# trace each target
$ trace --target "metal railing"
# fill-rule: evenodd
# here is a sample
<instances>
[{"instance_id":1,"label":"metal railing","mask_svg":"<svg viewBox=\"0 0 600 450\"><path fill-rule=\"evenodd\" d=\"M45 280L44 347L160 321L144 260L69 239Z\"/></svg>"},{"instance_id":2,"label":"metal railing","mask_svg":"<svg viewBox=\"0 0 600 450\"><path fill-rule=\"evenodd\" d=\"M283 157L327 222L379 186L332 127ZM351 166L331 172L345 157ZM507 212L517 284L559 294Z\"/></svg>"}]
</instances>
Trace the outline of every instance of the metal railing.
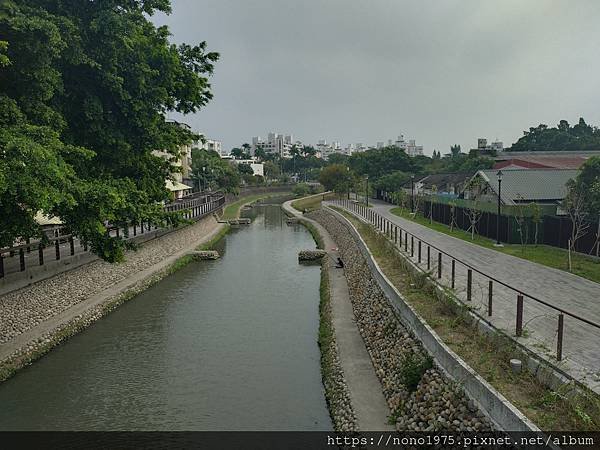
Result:
<instances>
[{"instance_id":1,"label":"metal railing","mask_svg":"<svg viewBox=\"0 0 600 450\"><path fill-rule=\"evenodd\" d=\"M88 244L77 239L71 234L59 234L42 240L30 241L8 248L0 248L0 279L11 273L27 271L27 266L31 267L32 263L27 256L33 252L37 252L35 266L43 266L49 258L59 262L64 255L73 256L77 253L83 253L88 252ZM166 212L180 212L184 219L196 221L222 208L225 202L225 196L219 192L211 195L195 195L176 200L164 206ZM159 229L159 227L150 223L141 221L132 223L127 227L111 227L107 228L107 234L118 237L122 235L130 238L145 234L151 231ZM68 244L68 249L64 249L61 244ZM76 243L79 247L76 252Z\"/></svg>"},{"instance_id":2,"label":"metal railing","mask_svg":"<svg viewBox=\"0 0 600 450\"><path fill-rule=\"evenodd\" d=\"M438 283L442 284L443 257L450 258L450 289L456 289L457 271L457 264L461 265L467 270L466 285L466 301L471 303L473 294L473 273L478 274L488 280L487 291L487 317L493 317L494 283L510 290L516 297L515 334L518 338L523 336L523 312L526 299L551 309L557 316L557 329L556 358L559 362L563 359L564 329L565 316L572 318L581 324L586 324L600 331L600 324L529 294L498 279L426 241L406 230L382 216L371 208L352 200L332 200L328 202L363 218L391 241L397 249L411 259L416 259L416 265L419 269L429 272L432 266L431 255L432 250L437 252L437 269L435 275ZM423 247L427 246L426 261L424 262ZM419 266L426 263L427 270Z\"/></svg>"}]
</instances>

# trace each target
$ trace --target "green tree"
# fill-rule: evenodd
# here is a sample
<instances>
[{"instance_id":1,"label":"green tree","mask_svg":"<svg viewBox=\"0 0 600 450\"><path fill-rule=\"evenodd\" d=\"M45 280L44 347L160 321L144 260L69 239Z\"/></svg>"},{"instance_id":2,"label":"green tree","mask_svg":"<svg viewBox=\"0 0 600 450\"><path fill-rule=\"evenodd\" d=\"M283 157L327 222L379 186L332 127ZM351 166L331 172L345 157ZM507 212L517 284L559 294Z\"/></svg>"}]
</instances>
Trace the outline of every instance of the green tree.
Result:
<instances>
[{"instance_id":1,"label":"green tree","mask_svg":"<svg viewBox=\"0 0 600 450\"><path fill-rule=\"evenodd\" d=\"M243 174L253 175L254 173L253 169L252 168L249 164L244 164L238 164L238 170L240 174L245 175Z\"/></svg>"},{"instance_id":2,"label":"green tree","mask_svg":"<svg viewBox=\"0 0 600 450\"><path fill-rule=\"evenodd\" d=\"M235 159L244 160L250 159L250 154L244 150L236 147L231 150L230 153Z\"/></svg>"},{"instance_id":3,"label":"green tree","mask_svg":"<svg viewBox=\"0 0 600 450\"><path fill-rule=\"evenodd\" d=\"M596 233L596 240L590 252L595 252L596 256L600 255L600 157L591 157L583 165L580 172L574 181L574 185L573 189L581 193L582 199L582 205L586 216L590 222L597 222Z\"/></svg>"},{"instance_id":4,"label":"green tree","mask_svg":"<svg viewBox=\"0 0 600 450\"><path fill-rule=\"evenodd\" d=\"M238 191L240 180L240 175L237 169L226 160L221 159L217 153L201 149L192 149L192 170L191 177L197 188L204 190L221 189L227 192L234 193Z\"/></svg>"},{"instance_id":5,"label":"green tree","mask_svg":"<svg viewBox=\"0 0 600 450\"><path fill-rule=\"evenodd\" d=\"M388 192L395 192L401 190L404 184L410 179L410 175L404 172L400 171L395 171L382 176L373 183L375 190L376 189Z\"/></svg>"},{"instance_id":6,"label":"green tree","mask_svg":"<svg viewBox=\"0 0 600 450\"><path fill-rule=\"evenodd\" d=\"M212 98L208 81L218 54L206 51L206 44L176 46L170 42L167 27L156 27L147 17L158 11L170 13L170 2L166 0L55 2L40 0L17 1L6 0L0 3L0 64L0 246L10 245L17 237L41 236L41 231L33 219L37 211L60 217L70 231L91 246L92 251L108 261L121 261L127 243L119 238L107 236L105 223L122 226L141 219L163 225L178 222L178 216L163 212L160 202L170 198L164 182L174 169L167 160L153 155L153 150L163 150L176 156L181 145L190 143L197 137L188 130L166 120L166 113L173 110L184 114L196 112Z\"/></svg>"},{"instance_id":7,"label":"green tree","mask_svg":"<svg viewBox=\"0 0 600 450\"><path fill-rule=\"evenodd\" d=\"M541 124L536 127L530 127L528 131L524 131L522 137L510 147L510 151L571 151L594 150L600 150L600 130L587 124L583 118L580 118L577 124L571 127L567 120L561 120L556 127L549 127L545 124Z\"/></svg>"},{"instance_id":8,"label":"green tree","mask_svg":"<svg viewBox=\"0 0 600 450\"><path fill-rule=\"evenodd\" d=\"M324 189L334 191L337 193L346 193L350 191L352 187L354 176L348 166L334 164L326 167L322 170L318 181L326 188Z\"/></svg>"},{"instance_id":9,"label":"green tree","mask_svg":"<svg viewBox=\"0 0 600 450\"><path fill-rule=\"evenodd\" d=\"M266 161L262 164L264 164L264 169L265 177L268 179L274 179L278 178L281 172L279 166L273 162L271 161Z\"/></svg>"}]
</instances>

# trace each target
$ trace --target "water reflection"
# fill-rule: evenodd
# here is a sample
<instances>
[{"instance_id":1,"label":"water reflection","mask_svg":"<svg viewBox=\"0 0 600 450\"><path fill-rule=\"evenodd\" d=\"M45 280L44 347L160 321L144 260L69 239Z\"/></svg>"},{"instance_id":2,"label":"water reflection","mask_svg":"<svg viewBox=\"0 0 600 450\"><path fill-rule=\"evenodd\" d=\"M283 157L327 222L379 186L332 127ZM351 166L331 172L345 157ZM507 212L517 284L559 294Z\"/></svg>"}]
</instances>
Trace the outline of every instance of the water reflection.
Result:
<instances>
[{"instance_id":1,"label":"water reflection","mask_svg":"<svg viewBox=\"0 0 600 450\"><path fill-rule=\"evenodd\" d=\"M295 430L330 429L331 425L323 395L317 345L319 268L298 266L297 251L315 246L308 232L299 226L288 227L280 208L273 206L260 206L247 213L254 214L255 223L232 231L221 245L222 258L216 261L193 263L154 286L0 386L0 430L43 430Z\"/></svg>"}]
</instances>

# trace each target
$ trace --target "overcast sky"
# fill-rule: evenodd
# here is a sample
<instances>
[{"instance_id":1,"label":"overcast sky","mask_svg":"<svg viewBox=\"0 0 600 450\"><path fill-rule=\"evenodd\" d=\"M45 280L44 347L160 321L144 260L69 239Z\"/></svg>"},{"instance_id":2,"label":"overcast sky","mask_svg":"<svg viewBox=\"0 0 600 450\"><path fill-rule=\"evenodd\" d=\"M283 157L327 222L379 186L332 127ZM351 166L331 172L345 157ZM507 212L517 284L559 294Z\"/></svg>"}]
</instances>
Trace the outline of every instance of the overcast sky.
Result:
<instances>
[{"instance_id":1,"label":"overcast sky","mask_svg":"<svg viewBox=\"0 0 600 450\"><path fill-rule=\"evenodd\" d=\"M221 53L212 81L214 100L199 113L184 118L194 129L222 142L227 149L272 131L290 134L308 144L321 140L371 144L404 135L424 145L426 155L435 149L448 153L450 144L459 143L464 150L476 146L476 138L501 139L507 146L517 140L528 127L543 123L554 126L562 118L575 123L581 115L593 125L600 125L600 0L505 0L499 1L461 0L172 0L173 14L153 17L156 23L169 25L175 42L197 43L206 40L210 50Z\"/></svg>"}]
</instances>

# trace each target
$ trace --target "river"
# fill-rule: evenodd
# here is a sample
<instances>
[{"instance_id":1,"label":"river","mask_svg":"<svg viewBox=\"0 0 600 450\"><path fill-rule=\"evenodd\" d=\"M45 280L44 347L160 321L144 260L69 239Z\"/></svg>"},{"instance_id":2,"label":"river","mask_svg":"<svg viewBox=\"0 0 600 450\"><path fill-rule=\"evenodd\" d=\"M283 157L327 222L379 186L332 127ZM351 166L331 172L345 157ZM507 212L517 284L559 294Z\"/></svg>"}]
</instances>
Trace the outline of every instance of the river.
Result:
<instances>
[{"instance_id":1,"label":"river","mask_svg":"<svg viewBox=\"0 0 600 450\"><path fill-rule=\"evenodd\" d=\"M232 230L219 244L220 260L194 262L158 283L0 385L0 430L330 430L332 426L327 409L320 374L320 356L317 341L318 329L319 267L297 265L298 250L315 247L310 234L300 225L286 225L284 215L278 206L258 206L246 214L254 219L251 225Z\"/></svg>"}]
</instances>

